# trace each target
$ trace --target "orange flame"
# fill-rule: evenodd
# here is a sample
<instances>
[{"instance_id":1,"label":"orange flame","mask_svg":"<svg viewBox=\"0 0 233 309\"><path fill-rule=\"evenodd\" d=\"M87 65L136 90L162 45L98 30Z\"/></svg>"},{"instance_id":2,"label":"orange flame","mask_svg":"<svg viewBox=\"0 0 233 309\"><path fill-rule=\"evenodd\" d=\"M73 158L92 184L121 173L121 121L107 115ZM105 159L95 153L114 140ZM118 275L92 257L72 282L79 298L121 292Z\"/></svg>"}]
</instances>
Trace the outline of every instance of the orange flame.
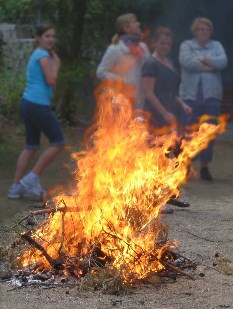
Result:
<instances>
[{"instance_id":1,"label":"orange flame","mask_svg":"<svg viewBox=\"0 0 233 309\"><path fill-rule=\"evenodd\" d=\"M178 196L180 187L186 180L186 171L191 159L201 150L224 128L226 121L222 118L218 125L204 123L200 125L199 129L191 133L181 144L182 152L176 157L171 155L171 149L179 138L176 130L153 138L153 143L150 142L150 135L148 131L147 122L138 121L135 117L130 99L121 94L128 93L130 98L132 89L125 89L125 85L119 82L114 83L106 82L97 89L98 103L98 111L94 128L91 128L92 134L88 139L86 149L81 152L72 154L76 164L74 187L71 194L60 194L53 199L55 205L64 206L65 211L57 211L33 234L33 238L43 246L51 257L55 259L62 256L67 269L69 264L76 265L74 272L81 275L83 270L81 266L90 255L94 253L94 248L101 246L101 250L104 254L103 259L108 256L108 262L122 272L125 281L144 278L151 272L157 272L165 267L160 260L164 251L171 245L164 241L163 230L158 220L159 210L173 195ZM41 261L43 268L50 268L49 263L38 249L30 248L22 256L23 266Z\"/></svg>"}]
</instances>

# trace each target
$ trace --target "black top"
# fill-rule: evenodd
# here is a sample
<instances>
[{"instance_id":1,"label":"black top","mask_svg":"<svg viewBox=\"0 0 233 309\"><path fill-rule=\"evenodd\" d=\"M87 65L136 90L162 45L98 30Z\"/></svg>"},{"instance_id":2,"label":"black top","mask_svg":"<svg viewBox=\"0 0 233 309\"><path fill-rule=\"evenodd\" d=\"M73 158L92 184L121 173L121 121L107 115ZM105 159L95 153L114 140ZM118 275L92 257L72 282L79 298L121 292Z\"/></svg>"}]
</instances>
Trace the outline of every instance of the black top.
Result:
<instances>
[{"instance_id":1,"label":"black top","mask_svg":"<svg viewBox=\"0 0 233 309\"><path fill-rule=\"evenodd\" d=\"M166 109L168 111L172 113L177 117L178 115L179 106L176 102L176 97L178 94L178 88L180 80L179 76L177 71L166 66L159 61L152 56L145 64L142 70L142 77L151 77L156 79L156 81L154 89L154 93L161 103ZM155 126L161 127L164 125L168 125L163 117L157 110L150 102L146 100L145 105L145 109L151 113L151 120L152 124L157 125Z\"/></svg>"}]
</instances>

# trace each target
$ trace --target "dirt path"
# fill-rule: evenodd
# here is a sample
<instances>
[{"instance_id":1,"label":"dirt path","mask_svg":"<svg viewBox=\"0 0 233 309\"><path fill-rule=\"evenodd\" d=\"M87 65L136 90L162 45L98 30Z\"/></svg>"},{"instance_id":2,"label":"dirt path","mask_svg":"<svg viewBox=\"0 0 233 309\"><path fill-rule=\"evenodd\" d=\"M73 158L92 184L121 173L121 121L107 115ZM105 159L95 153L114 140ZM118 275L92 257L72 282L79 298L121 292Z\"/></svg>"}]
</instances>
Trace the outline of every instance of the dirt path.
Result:
<instances>
[{"instance_id":1,"label":"dirt path","mask_svg":"<svg viewBox=\"0 0 233 309\"><path fill-rule=\"evenodd\" d=\"M195 282L185 277L178 277L176 281L163 284L142 285L131 289L130 293L120 296L104 295L98 292L80 292L77 288L66 288L44 289L40 287L19 289L11 291L6 283L0 283L0 308L22 308L27 309L32 308L39 309L68 308L93 309L110 308L114 307L119 308L184 309L189 308L198 309L233 308L233 183L233 135L228 133L216 141L215 156L211 168L214 178L213 183L207 183L195 178L191 179L182 189L181 198L185 201L190 202L191 206L184 210L174 207L174 214L162 217L169 225L169 239L177 239L179 249L187 256L193 260L197 260L201 262L195 273ZM16 219L13 215L33 206L23 201L9 201L6 197L7 189L14 169L9 163L3 173L1 169L0 204L1 214L0 225L8 225ZM64 176L66 172L62 162L67 160L67 153L64 153L57 163L53 165L43 178L45 186L66 182L70 176ZM70 141L75 145L76 133L75 130L70 137ZM223 258L229 259L229 263L225 260ZM216 254L220 257L216 259Z\"/></svg>"}]
</instances>

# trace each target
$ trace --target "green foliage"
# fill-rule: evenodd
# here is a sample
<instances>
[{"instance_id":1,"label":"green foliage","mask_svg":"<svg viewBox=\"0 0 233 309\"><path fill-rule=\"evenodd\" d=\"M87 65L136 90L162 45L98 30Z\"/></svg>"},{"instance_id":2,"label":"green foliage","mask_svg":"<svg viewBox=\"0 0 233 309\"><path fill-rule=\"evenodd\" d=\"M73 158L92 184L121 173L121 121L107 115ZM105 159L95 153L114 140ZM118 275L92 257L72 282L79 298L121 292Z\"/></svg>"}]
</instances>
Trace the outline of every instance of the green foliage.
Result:
<instances>
[{"instance_id":1,"label":"green foliage","mask_svg":"<svg viewBox=\"0 0 233 309\"><path fill-rule=\"evenodd\" d=\"M118 16L122 14L130 12L135 13L142 25L142 27L146 27L150 23L158 18L158 16L163 15L166 11L169 4L169 0L163 0L165 1L157 0L110 0L89 0L85 16L85 20L82 44L83 51L85 55L99 59L99 52L103 52L107 45L109 45L112 37L115 33L115 21Z\"/></svg>"},{"instance_id":2,"label":"green foliage","mask_svg":"<svg viewBox=\"0 0 233 309\"><path fill-rule=\"evenodd\" d=\"M1 83L0 92L0 113L9 119L13 119L16 120L19 118L19 114L18 110L19 102L21 98L23 90L25 86L25 74L24 72L13 76L11 72L3 71L5 72L0 72L0 85Z\"/></svg>"},{"instance_id":3,"label":"green foliage","mask_svg":"<svg viewBox=\"0 0 233 309\"><path fill-rule=\"evenodd\" d=\"M24 16L28 16L32 15L35 8L32 0L20 0L16 1L14 0L0 0L0 17L1 21L14 22L18 21L20 19Z\"/></svg>"},{"instance_id":4,"label":"green foliage","mask_svg":"<svg viewBox=\"0 0 233 309\"><path fill-rule=\"evenodd\" d=\"M96 83L95 71L98 63L103 53L107 46L111 41L111 37L115 34L115 21L116 17L124 13L131 12L135 13L142 24L144 26L166 12L170 0L72 0L0 0L0 17L2 21L21 23L28 21L32 24L36 25L42 22L49 21L53 23L57 30L57 51L62 61L62 65L54 100L57 105L57 111L62 118L69 119L71 114L75 111L84 114L91 115L93 108L93 94ZM1 100L1 109L3 113L12 116L15 110L14 106L14 102L18 102L18 98L23 86L20 80L15 77L11 77L8 81L9 85L4 85L3 90L0 90ZM12 87L14 91L8 91Z\"/></svg>"},{"instance_id":5,"label":"green foliage","mask_svg":"<svg viewBox=\"0 0 233 309\"><path fill-rule=\"evenodd\" d=\"M92 73L93 71L93 67L89 62L84 61L78 64L70 66L66 66L61 69L58 80L55 94L54 99L54 103L57 113L60 117L69 121L72 121L73 115L77 113L90 117L93 113L93 93L95 86L95 78Z\"/></svg>"}]
</instances>

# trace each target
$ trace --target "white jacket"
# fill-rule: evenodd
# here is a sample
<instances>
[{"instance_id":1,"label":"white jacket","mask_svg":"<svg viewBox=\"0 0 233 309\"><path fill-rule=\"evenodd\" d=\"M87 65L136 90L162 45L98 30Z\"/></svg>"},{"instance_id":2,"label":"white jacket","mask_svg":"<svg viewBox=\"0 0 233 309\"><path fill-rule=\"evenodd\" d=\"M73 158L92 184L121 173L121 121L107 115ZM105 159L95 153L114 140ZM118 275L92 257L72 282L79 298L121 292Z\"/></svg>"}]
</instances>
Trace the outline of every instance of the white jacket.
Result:
<instances>
[{"instance_id":1,"label":"white jacket","mask_svg":"<svg viewBox=\"0 0 233 309\"><path fill-rule=\"evenodd\" d=\"M150 53L146 45L142 42L139 43L144 51L144 55L140 58L136 58L130 51L123 41L119 40L118 44L113 44L108 47L97 69L97 77L102 80L117 80L119 79L125 83L130 85L134 87L135 91L135 102L141 102L142 97L141 84L141 71L142 67L146 59L150 57Z\"/></svg>"},{"instance_id":2,"label":"white jacket","mask_svg":"<svg viewBox=\"0 0 233 309\"><path fill-rule=\"evenodd\" d=\"M222 98L222 88L221 71L226 67L227 63L227 57L225 51L220 42L212 40L209 40L204 47L200 47L196 39L192 39L183 42L180 47L179 58L182 70L180 90L180 96L184 99L196 100L197 94L197 89L200 79L202 80L203 90L203 94L205 99L211 98L220 99ZM203 72L202 67L203 65L199 59L199 57L208 57L211 65L214 69L212 72Z\"/></svg>"}]
</instances>

